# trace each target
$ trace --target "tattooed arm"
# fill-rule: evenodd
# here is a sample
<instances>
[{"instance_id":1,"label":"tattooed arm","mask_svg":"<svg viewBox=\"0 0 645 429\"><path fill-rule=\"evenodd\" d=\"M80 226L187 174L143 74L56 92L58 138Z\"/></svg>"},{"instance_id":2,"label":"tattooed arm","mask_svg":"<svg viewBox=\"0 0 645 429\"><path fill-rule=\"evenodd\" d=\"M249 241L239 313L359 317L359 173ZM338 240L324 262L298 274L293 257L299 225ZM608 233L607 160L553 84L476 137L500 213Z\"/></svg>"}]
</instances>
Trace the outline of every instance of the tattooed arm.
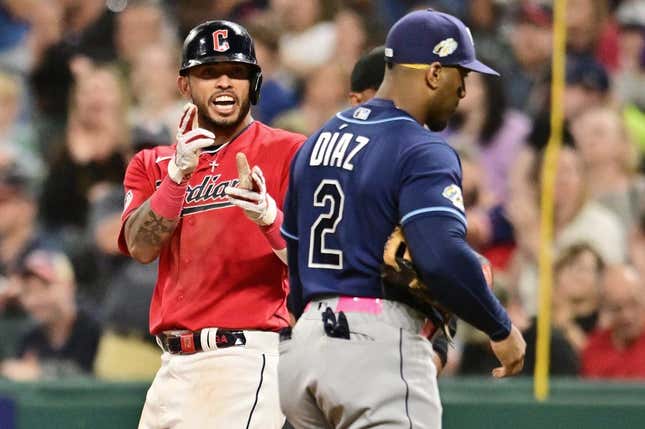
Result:
<instances>
[{"instance_id":1,"label":"tattooed arm","mask_svg":"<svg viewBox=\"0 0 645 429\"><path fill-rule=\"evenodd\" d=\"M139 262L144 263L150 263L159 256L162 245L167 242L177 226L179 219L167 219L155 213L151 208L150 198L130 215L125 224L125 237L128 249L132 257Z\"/></svg>"}]
</instances>

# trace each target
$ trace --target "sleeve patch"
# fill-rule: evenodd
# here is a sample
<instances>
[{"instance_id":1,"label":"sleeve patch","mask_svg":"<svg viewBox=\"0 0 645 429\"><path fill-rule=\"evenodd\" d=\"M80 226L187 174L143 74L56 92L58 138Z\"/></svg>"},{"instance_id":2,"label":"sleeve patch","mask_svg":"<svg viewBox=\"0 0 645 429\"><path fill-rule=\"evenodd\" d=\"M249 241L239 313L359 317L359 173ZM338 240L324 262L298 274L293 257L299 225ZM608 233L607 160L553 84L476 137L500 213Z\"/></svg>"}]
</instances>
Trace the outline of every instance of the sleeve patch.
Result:
<instances>
[{"instance_id":1,"label":"sleeve patch","mask_svg":"<svg viewBox=\"0 0 645 429\"><path fill-rule=\"evenodd\" d=\"M462 193L461 189L456 184L452 184L445 187L442 193L442 196L452 202L452 204L463 212L465 212Z\"/></svg>"},{"instance_id":2,"label":"sleeve patch","mask_svg":"<svg viewBox=\"0 0 645 429\"><path fill-rule=\"evenodd\" d=\"M128 190L125 196L124 201L124 205L123 212L125 212L132 201L133 199L133 192L132 190Z\"/></svg>"}]
</instances>

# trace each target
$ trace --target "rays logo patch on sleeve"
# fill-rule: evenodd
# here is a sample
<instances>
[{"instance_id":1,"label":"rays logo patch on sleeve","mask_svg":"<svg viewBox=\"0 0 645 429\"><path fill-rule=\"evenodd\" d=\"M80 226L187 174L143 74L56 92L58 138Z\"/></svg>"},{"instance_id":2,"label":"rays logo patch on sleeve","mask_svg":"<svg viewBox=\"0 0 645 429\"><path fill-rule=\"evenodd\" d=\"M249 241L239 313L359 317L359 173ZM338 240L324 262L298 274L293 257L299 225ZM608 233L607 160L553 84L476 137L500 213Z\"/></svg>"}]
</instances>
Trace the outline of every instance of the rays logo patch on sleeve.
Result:
<instances>
[{"instance_id":1,"label":"rays logo patch on sleeve","mask_svg":"<svg viewBox=\"0 0 645 429\"><path fill-rule=\"evenodd\" d=\"M353 114L353 118L359 119L362 120L367 120L369 117L371 113L371 109L362 107L358 107Z\"/></svg>"},{"instance_id":2,"label":"rays logo patch on sleeve","mask_svg":"<svg viewBox=\"0 0 645 429\"><path fill-rule=\"evenodd\" d=\"M465 211L461 189L456 184L452 184L445 187L441 195L450 201L451 201L454 206L458 208L462 211Z\"/></svg>"},{"instance_id":3,"label":"rays logo patch on sleeve","mask_svg":"<svg viewBox=\"0 0 645 429\"><path fill-rule=\"evenodd\" d=\"M444 57L449 55L453 53L456 49L458 47L458 43L455 39L451 38L447 38L438 43L433 49L433 53L440 57Z\"/></svg>"}]
</instances>

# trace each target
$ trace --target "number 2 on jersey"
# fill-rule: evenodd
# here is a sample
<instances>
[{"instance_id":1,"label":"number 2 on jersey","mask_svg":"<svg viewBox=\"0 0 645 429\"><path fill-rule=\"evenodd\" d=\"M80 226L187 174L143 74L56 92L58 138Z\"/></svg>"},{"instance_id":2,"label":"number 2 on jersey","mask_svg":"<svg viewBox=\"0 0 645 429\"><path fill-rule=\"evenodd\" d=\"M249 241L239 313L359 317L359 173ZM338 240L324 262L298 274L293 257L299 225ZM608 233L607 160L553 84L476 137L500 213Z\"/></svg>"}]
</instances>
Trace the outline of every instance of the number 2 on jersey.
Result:
<instances>
[{"instance_id":1,"label":"number 2 on jersey","mask_svg":"<svg viewBox=\"0 0 645 429\"><path fill-rule=\"evenodd\" d=\"M339 223L342 219L343 213L345 196L338 180L323 179L314 192L313 201L314 207L321 207L326 209L316 220L311 227L310 232L309 251L308 266L314 268L339 269L343 269L343 255L341 250L330 248L325 244L329 234L334 234Z\"/></svg>"}]
</instances>

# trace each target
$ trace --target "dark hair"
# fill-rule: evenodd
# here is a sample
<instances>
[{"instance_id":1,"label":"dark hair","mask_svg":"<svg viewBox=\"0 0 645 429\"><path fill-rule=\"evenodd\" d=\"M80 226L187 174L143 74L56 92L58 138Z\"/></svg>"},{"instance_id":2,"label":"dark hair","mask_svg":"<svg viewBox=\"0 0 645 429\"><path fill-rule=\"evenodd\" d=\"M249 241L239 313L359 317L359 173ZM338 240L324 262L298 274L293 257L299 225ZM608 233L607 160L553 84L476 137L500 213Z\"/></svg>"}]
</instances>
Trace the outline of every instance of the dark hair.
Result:
<instances>
[{"instance_id":1,"label":"dark hair","mask_svg":"<svg viewBox=\"0 0 645 429\"><path fill-rule=\"evenodd\" d=\"M605 268L605 263L598 251L587 242L579 242L574 244L573 244L563 250L557 259L554 265L554 273L558 273L567 266L571 264L575 260L582 254L586 252L591 253L594 257L596 265L596 274L601 275Z\"/></svg>"},{"instance_id":2,"label":"dark hair","mask_svg":"<svg viewBox=\"0 0 645 429\"><path fill-rule=\"evenodd\" d=\"M384 46L380 46L373 49L368 53L362 56L357 62L352 70L350 79L351 83L351 91L356 92L361 92L367 89L372 89L377 90L381 84L384 78L385 60Z\"/></svg>"},{"instance_id":3,"label":"dark hair","mask_svg":"<svg viewBox=\"0 0 645 429\"><path fill-rule=\"evenodd\" d=\"M482 75L482 79L485 93L485 110L486 114L485 119L479 138L480 141L483 146L488 146L495 135L500 129L504 121L504 115L507 108L507 100L502 80L498 77ZM489 61L484 63L491 64Z\"/></svg>"}]
</instances>

